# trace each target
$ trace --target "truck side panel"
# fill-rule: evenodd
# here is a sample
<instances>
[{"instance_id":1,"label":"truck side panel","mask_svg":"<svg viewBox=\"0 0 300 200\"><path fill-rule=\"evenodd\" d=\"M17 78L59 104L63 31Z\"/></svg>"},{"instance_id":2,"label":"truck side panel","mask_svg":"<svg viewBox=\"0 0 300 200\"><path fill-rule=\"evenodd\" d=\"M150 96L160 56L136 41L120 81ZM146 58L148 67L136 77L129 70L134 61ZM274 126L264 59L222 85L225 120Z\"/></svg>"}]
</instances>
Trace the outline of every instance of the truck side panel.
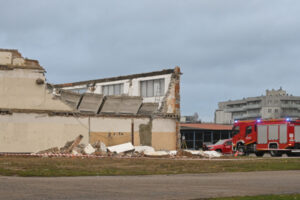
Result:
<instances>
[{"instance_id":1,"label":"truck side panel","mask_svg":"<svg viewBox=\"0 0 300 200\"><path fill-rule=\"evenodd\" d=\"M272 140L278 140L279 125L269 125L269 136L268 134L269 138L267 139Z\"/></svg>"},{"instance_id":2,"label":"truck side panel","mask_svg":"<svg viewBox=\"0 0 300 200\"><path fill-rule=\"evenodd\" d=\"M295 126L295 142L300 142L300 126Z\"/></svg>"},{"instance_id":3,"label":"truck side panel","mask_svg":"<svg viewBox=\"0 0 300 200\"><path fill-rule=\"evenodd\" d=\"M280 144L286 144L287 142L287 125L286 124L282 124L281 126L280 124L280 136L279 140Z\"/></svg>"},{"instance_id":4,"label":"truck side panel","mask_svg":"<svg viewBox=\"0 0 300 200\"><path fill-rule=\"evenodd\" d=\"M265 125L258 125L257 128L257 143L260 144L267 144L267 126Z\"/></svg>"}]
</instances>

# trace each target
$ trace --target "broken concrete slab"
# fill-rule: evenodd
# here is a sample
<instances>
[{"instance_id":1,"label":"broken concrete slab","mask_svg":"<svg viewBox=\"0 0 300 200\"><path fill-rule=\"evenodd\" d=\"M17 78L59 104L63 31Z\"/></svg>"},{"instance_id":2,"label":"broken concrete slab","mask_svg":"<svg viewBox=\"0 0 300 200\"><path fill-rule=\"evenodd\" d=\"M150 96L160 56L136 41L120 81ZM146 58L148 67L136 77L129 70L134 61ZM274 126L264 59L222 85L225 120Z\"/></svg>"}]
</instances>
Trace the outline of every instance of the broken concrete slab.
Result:
<instances>
[{"instance_id":1,"label":"broken concrete slab","mask_svg":"<svg viewBox=\"0 0 300 200\"><path fill-rule=\"evenodd\" d=\"M142 104L138 112L138 114L144 115L151 114L152 114L158 111L158 108L159 104L157 103L142 103Z\"/></svg>"},{"instance_id":2,"label":"broken concrete slab","mask_svg":"<svg viewBox=\"0 0 300 200\"><path fill-rule=\"evenodd\" d=\"M148 157L168 157L169 155L170 154L166 151L157 151L153 152L145 152L144 155Z\"/></svg>"},{"instance_id":3,"label":"broken concrete slab","mask_svg":"<svg viewBox=\"0 0 300 200\"><path fill-rule=\"evenodd\" d=\"M180 156L193 157L195 155L199 155L199 154L193 151L189 150L179 150L176 155L182 157Z\"/></svg>"},{"instance_id":4,"label":"broken concrete slab","mask_svg":"<svg viewBox=\"0 0 300 200\"><path fill-rule=\"evenodd\" d=\"M218 158L222 156L222 154L218 152L214 151L203 151L203 156L209 158Z\"/></svg>"},{"instance_id":5,"label":"broken concrete slab","mask_svg":"<svg viewBox=\"0 0 300 200\"><path fill-rule=\"evenodd\" d=\"M55 147L45 150L37 152L37 154L41 154L52 153L60 153L60 151L58 147Z\"/></svg>"},{"instance_id":6,"label":"broken concrete slab","mask_svg":"<svg viewBox=\"0 0 300 200\"><path fill-rule=\"evenodd\" d=\"M148 153L155 152L154 148L149 146L135 146L134 149L135 147L135 152L139 153L143 153L148 152Z\"/></svg>"},{"instance_id":7,"label":"broken concrete slab","mask_svg":"<svg viewBox=\"0 0 300 200\"><path fill-rule=\"evenodd\" d=\"M107 148L105 144L102 142L100 142L100 146L99 150L102 152L107 152Z\"/></svg>"},{"instance_id":8,"label":"broken concrete slab","mask_svg":"<svg viewBox=\"0 0 300 200\"><path fill-rule=\"evenodd\" d=\"M73 141L70 141L65 144L66 145L59 150L63 153L71 153L73 149L77 146L78 146L81 141L83 137L84 136L80 135Z\"/></svg>"},{"instance_id":9,"label":"broken concrete slab","mask_svg":"<svg viewBox=\"0 0 300 200\"><path fill-rule=\"evenodd\" d=\"M134 147L132 144L133 143L126 143L122 144L113 146L107 147L108 151L113 152L118 154L120 153L124 153L132 151L134 151L135 148Z\"/></svg>"},{"instance_id":10,"label":"broken concrete slab","mask_svg":"<svg viewBox=\"0 0 300 200\"><path fill-rule=\"evenodd\" d=\"M107 148L105 144L103 142L99 141L96 142L91 146L96 149L96 152L107 152Z\"/></svg>"},{"instance_id":11,"label":"broken concrete slab","mask_svg":"<svg viewBox=\"0 0 300 200\"><path fill-rule=\"evenodd\" d=\"M192 155L202 155L203 153L203 151L201 150L183 150L183 151L191 154Z\"/></svg>"},{"instance_id":12,"label":"broken concrete slab","mask_svg":"<svg viewBox=\"0 0 300 200\"><path fill-rule=\"evenodd\" d=\"M171 150L173 151L168 151L169 155L172 156L176 156L177 155L177 151L175 150Z\"/></svg>"},{"instance_id":13,"label":"broken concrete slab","mask_svg":"<svg viewBox=\"0 0 300 200\"><path fill-rule=\"evenodd\" d=\"M97 94L85 93L78 107L78 109L80 112L84 112L97 114L99 111L101 104L102 106L103 100L103 95Z\"/></svg>"},{"instance_id":14,"label":"broken concrete slab","mask_svg":"<svg viewBox=\"0 0 300 200\"><path fill-rule=\"evenodd\" d=\"M80 155L80 153L74 149L72 151L72 155Z\"/></svg>"},{"instance_id":15,"label":"broken concrete slab","mask_svg":"<svg viewBox=\"0 0 300 200\"><path fill-rule=\"evenodd\" d=\"M91 146L93 145L89 144L84 148L84 153L89 155L94 153L96 150Z\"/></svg>"},{"instance_id":16,"label":"broken concrete slab","mask_svg":"<svg viewBox=\"0 0 300 200\"><path fill-rule=\"evenodd\" d=\"M101 110L102 115L103 114L107 113L122 114L137 114L139 109L142 104L142 99L141 97L123 96L106 96L106 99Z\"/></svg>"},{"instance_id":17,"label":"broken concrete slab","mask_svg":"<svg viewBox=\"0 0 300 200\"><path fill-rule=\"evenodd\" d=\"M81 94L76 93L71 91L65 90L60 90L60 99L64 102L70 106L75 110L76 110L79 103L81 99Z\"/></svg>"}]
</instances>

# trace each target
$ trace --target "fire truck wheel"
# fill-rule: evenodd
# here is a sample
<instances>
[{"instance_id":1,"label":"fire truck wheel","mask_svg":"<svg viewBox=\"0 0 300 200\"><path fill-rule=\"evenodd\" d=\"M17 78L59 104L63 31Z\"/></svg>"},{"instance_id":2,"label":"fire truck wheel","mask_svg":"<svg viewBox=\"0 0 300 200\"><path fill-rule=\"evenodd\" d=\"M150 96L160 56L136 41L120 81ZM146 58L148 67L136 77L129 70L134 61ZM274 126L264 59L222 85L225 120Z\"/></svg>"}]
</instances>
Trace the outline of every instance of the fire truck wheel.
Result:
<instances>
[{"instance_id":1,"label":"fire truck wheel","mask_svg":"<svg viewBox=\"0 0 300 200\"><path fill-rule=\"evenodd\" d=\"M282 153L274 150L272 150L271 152L270 150L270 155L273 157L281 157L282 155Z\"/></svg>"},{"instance_id":2,"label":"fire truck wheel","mask_svg":"<svg viewBox=\"0 0 300 200\"><path fill-rule=\"evenodd\" d=\"M261 151L257 151L259 152L255 152L255 155L258 157L263 157L263 156L265 152Z\"/></svg>"},{"instance_id":3,"label":"fire truck wheel","mask_svg":"<svg viewBox=\"0 0 300 200\"><path fill-rule=\"evenodd\" d=\"M246 155L245 147L243 145L239 145L237 149L237 150L239 153L239 155L244 156Z\"/></svg>"}]
</instances>

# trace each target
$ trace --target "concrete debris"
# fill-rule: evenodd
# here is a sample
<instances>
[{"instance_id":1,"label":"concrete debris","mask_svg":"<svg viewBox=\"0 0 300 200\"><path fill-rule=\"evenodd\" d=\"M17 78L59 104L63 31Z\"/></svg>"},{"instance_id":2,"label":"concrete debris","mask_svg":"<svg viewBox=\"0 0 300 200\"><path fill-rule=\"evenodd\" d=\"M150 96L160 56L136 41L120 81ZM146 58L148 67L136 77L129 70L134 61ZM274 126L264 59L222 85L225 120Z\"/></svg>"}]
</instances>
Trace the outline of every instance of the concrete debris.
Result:
<instances>
[{"instance_id":1,"label":"concrete debris","mask_svg":"<svg viewBox=\"0 0 300 200\"><path fill-rule=\"evenodd\" d=\"M149 152L147 153L155 152L154 148L149 146L135 146L135 152L138 153L143 154L141 153Z\"/></svg>"},{"instance_id":2,"label":"concrete debris","mask_svg":"<svg viewBox=\"0 0 300 200\"><path fill-rule=\"evenodd\" d=\"M170 154L166 151L157 151L153 152L145 152L144 155L148 157L168 157L169 155Z\"/></svg>"},{"instance_id":3,"label":"concrete debris","mask_svg":"<svg viewBox=\"0 0 300 200\"><path fill-rule=\"evenodd\" d=\"M193 154L188 150L179 150L176 155L177 156L182 157L180 156L193 157Z\"/></svg>"},{"instance_id":4,"label":"concrete debris","mask_svg":"<svg viewBox=\"0 0 300 200\"><path fill-rule=\"evenodd\" d=\"M183 150L186 152L191 154L192 155L203 155L203 151L199 150Z\"/></svg>"},{"instance_id":5,"label":"concrete debris","mask_svg":"<svg viewBox=\"0 0 300 200\"><path fill-rule=\"evenodd\" d=\"M88 144L84 149L84 153L89 155L94 153L96 151L91 144Z\"/></svg>"},{"instance_id":6,"label":"concrete debris","mask_svg":"<svg viewBox=\"0 0 300 200\"><path fill-rule=\"evenodd\" d=\"M80 153L77 153L79 152L73 149L72 151L72 155L80 155Z\"/></svg>"},{"instance_id":7,"label":"concrete debris","mask_svg":"<svg viewBox=\"0 0 300 200\"><path fill-rule=\"evenodd\" d=\"M222 154L218 152L214 151L190 150L156 151L153 147L149 146L133 146L131 142L118 145L107 147L103 142L99 141L95 142L93 145L89 144L87 145L83 144L79 144L84 136L80 135L74 140L67 142L64 147L60 148L56 147L51 148L46 150L40 151L36 154L59 154L82 155L88 155L105 156L128 157L144 157L142 156L160 158L171 157L176 158L180 157L213 158L218 158L222 156Z\"/></svg>"},{"instance_id":8,"label":"concrete debris","mask_svg":"<svg viewBox=\"0 0 300 200\"><path fill-rule=\"evenodd\" d=\"M204 157L211 158L217 158L222 156L222 154L218 152L214 151L204 151L203 154Z\"/></svg>"},{"instance_id":9,"label":"concrete debris","mask_svg":"<svg viewBox=\"0 0 300 200\"><path fill-rule=\"evenodd\" d=\"M96 142L91 146L96 149L96 152L103 152L101 153L107 152L107 148L105 144L103 142L99 141Z\"/></svg>"},{"instance_id":10,"label":"concrete debris","mask_svg":"<svg viewBox=\"0 0 300 200\"><path fill-rule=\"evenodd\" d=\"M177 155L177 151L175 150L171 151L168 151L169 155L172 156L176 156Z\"/></svg>"},{"instance_id":11,"label":"concrete debris","mask_svg":"<svg viewBox=\"0 0 300 200\"><path fill-rule=\"evenodd\" d=\"M59 150L64 153L71 153L73 149L77 146L78 146L81 141L83 137L82 135L79 135L75 140L67 142L64 147L63 147Z\"/></svg>"},{"instance_id":12,"label":"concrete debris","mask_svg":"<svg viewBox=\"0 0 300 200\"><path fill-rule=\"evenodd\" d=\"M126 143L118 145L107 147L108 151L119 154L122 153L131 152L129 151L134 151L135 148L134 147L132 144L133 143L128 142L130 143Z\"/></svg>"},{"instance_id":13,"label":"concrete debris","mask_svg":"<svg viewBox=\"0 0 300 200\"><path fill-rule=\"evenodd\" d=\"M37 152L37 154L42 154L51 153L56 154L54 153L59 153L60 151L58 147L55 147L45 150Z\"/></svg>"},{"instance_id":14,"label":"concrete debris","mask_svg":"<svg viewBox=\"0 0 300 200\"><path fill-rule=\"evenodd\" d=\"M105 144L102 142L100 142L100 146L99 150L101 150L101 152L107 152L107 148Z\"/></svg>"},{"instance_id":15,"label":"concrete debris","mask_svg":"<svg viewBox=\"0 0 300 200\"><path fill-rule=\"evenodd\" d=\"M210 151L194 150L184 150L181 156L186 156L190 157L194 156L198 156L206 158L217 158L222 156L222 154L215 151Z\"/></svg>"}]
</instances>

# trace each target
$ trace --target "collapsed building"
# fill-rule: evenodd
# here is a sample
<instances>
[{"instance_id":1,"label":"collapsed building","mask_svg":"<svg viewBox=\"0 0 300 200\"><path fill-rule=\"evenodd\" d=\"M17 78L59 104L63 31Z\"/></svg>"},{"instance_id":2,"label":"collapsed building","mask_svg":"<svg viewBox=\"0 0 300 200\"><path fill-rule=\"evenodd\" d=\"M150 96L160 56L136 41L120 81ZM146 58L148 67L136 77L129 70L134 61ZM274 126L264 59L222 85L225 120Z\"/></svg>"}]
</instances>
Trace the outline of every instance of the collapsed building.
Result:
<instances>
[{"instance_id":1,"label":"collapsed building","mask_svg":"<svg viewBox=\"0 0 300 200\"><path fill-rule=\"evenodd\" d=\"M82 135L84 144L100 141L108 146L131 142L134 146L142 145L151 146L158 150L174 150L180 148L180 129L179 125L180 113L180 79L181 73L179 67L167 70L102 79L63 84L53 85L46 82L45 69L41 67L38 61L25 58L16 50L0 49L0 152L33 152L57 146L63 146L65 142L74 139L77 135Z\"/></svg>"}]
</instances>

